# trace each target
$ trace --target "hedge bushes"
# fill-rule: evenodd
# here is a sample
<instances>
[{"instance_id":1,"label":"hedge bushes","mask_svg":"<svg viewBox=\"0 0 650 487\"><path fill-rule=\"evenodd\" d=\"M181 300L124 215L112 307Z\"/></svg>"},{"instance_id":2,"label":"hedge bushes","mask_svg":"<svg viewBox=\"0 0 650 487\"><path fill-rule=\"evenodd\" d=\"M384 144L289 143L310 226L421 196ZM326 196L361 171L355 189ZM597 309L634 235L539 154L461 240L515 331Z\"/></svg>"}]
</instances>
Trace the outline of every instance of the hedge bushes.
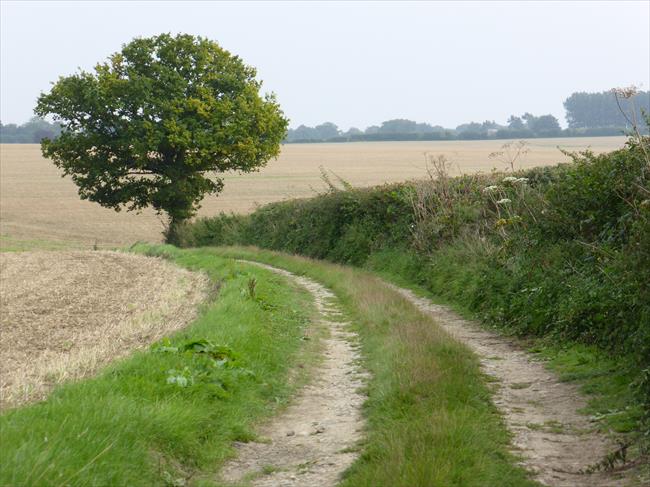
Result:
<instances>
[{"instance_id":1,"label":"hedge bushes","mask_svg":"<svg viewBox=\"0 0 650 487\"><path fill-rule=\"evenodd\" d=\"M519 173L447 178L443 171L429 181L404 183L367 189L331 189L328 193L313 198L270 204L247 216L220 216L200 220L182 229L182 245L214 245L247 244L341 262L390 270L470 309L487 324L524 335L544 336L557 341L571 340L595 345L614 354L632 357L639 371L638 387L650 411L650 166L648 137L629 141L624 148L601 156L590 153L573 154L573 163Z\"/></svg>"},{"instance_id":2,"label":"hedge bushes","mask_svg":"<svg viewBox=\"0 0 650 487\"><path fill-rule=\"evenodd\" d=\"M188 246L247 244L351 264L362 265L371 253L387 245L401 245L409 241L413 219L407 194L410 189L405 185L395 185L378 188L345 191L334 190L321 197L269 204L246 216L226 215L198 220L181 231L181 245Z\"/></svg>"}]
</instances>

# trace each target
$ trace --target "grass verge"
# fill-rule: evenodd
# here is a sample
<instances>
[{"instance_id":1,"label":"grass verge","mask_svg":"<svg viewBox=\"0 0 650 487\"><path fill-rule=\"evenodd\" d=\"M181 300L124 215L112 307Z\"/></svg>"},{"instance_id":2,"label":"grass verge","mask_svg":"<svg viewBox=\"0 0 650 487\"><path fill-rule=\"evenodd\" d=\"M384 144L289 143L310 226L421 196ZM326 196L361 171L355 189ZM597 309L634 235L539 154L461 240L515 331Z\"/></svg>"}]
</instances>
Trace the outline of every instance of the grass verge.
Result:
<instances>
[{"instance_id":1,"label":"grass verge","mask_svg":"<svg viewBox=\"0 0 650 487\"><path fill-rule=\"evenodd\" d=\"M536 485L522 468L518 467L508 448L509 436L499 414L490 401L490 393L475 357L470 351L445 333L409 302L372 275L361 270L313 260L249 248L215 248L210 251L219 256L254 260L277 266L313 278L332 289L351 318L360 337L365 367L372 373L365 410L368 421L366 440L360 447L361 456L346 474L342 484L346 487L379 486L403 487L436 485L469 487L491 485L524 487Z\"/></svg>"},{"instance_id":2,"label":"grass verge","mask_svg":"<svg viewBox=\"0 0 650 487\"><path fill-rule=\"evenodd\" d=\"M287 402L298 382L287 380L294 365L304 357L303 340L313 308L309 295L282 277L263 269L224 259L207 250L182 251L168 247L139 247L133 250L164 256L187 268L205 270L220 289L218 298L205 306L199 318L190 326L144 352L139 352L107 368L96 378L57 387L46 401L6 412L0 418L0 485L87 486L121 486L186 485L197 473L215 468L232 453L231 442L254 438L253 424Z\"/></svg>"}]
</instances>

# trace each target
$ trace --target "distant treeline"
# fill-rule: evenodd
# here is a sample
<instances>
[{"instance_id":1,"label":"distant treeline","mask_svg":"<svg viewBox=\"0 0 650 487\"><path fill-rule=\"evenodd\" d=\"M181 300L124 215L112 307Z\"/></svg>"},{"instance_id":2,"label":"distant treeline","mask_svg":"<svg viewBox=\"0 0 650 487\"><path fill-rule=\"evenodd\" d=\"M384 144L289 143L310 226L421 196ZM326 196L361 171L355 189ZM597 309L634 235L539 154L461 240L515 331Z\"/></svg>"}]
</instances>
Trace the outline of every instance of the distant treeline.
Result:
<instances>
[{"instance_id":1,"label":"distant treeline","mask_svg":"<svg viewBox=\"0 0 650 487\"><path fill-rule=\"evenodd\" d=\"M564 103L568 128L562 129L557 118L550 114L538 116L528 113L518 116L512 115L504 126L493 121L473 122L462 124L453 129L405 119L395 119L383 122L380 126L371 126L362 131L354 127L344 132L330 121L314 127L302 125L294 129L290 129L285 140L290 143L313 142L385 141L390 140L458 140L558 137L621 135L636 122L641 125L643 111L650 113L650 92L639 92L631 98L620 100L620 109L616 96L610 91L598 93L573 93Z\"/></svg>"},{"instance_id":2,"label":"distant treeline","mask_svg":"<svg viewBox=\"0 0 650 487\"><path fill-rule=\"evenodd\" d=\"M525 138L621 135L634 124L643 120L642 112L650 113L650 91L640 91L629 99L617 99L611 91L597 93L575 92L564 101L568 128L562 129L557 118L550 114L538 116L528 113L518 116L512 115L504 125L491 121L464 123L453 129L405 119L392 119L362 130L353 127L344 132L334 123L328 122L312 127L301 125L295 129L289 129L285 142L292 143L329 142L421 140L468 140ZM44 138L55 138L61 131L60 126L34 116L30 121L22 125L0 123L0 143L38 143Z\"/></svg>"},{"instance_id":3,"label":"distant treeline","mask_svg":"<svg viewBox=\"0 0 650 487\"><path fill-rule=\"evenodd\" d=\"M629 127L632 123L643 127L643 112L650 113L650 91L640 91L628 100L618 98L610 91L599 93L592 93L580 92L574 93L564 101L564 107L566 111L566 118L569 128L576 129L612 127ZM636 113L632 113L632 107L636 109Z\"/></svg>"},{"instance_id":4,"label":"distant treeline","mask_svg":"<svg viewBox=\"0 0 650 487\"><path fill-rule=\"evenodd\" d=\"M42 139L47 138L53 139L60 134L61 130L59 124L50 123L38 117L34 117L29 121L21 125L11 124L2 124L0 121L0 143L39 143Z\"/></svg>"}]
</instances>

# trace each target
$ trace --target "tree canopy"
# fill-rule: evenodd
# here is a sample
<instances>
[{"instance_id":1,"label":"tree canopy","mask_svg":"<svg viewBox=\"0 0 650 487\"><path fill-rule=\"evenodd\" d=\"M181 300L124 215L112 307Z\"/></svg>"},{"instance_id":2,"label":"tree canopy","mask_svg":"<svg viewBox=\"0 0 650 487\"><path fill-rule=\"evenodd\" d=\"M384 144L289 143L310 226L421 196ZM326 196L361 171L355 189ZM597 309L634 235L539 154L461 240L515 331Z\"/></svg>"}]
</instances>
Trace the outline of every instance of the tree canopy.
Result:
<instances>
[{"instance_id":1,"label":"tree canopy","mask_svg":"<svg viewBox=\"0 0 650 487\"><path fill-rule=\"evenodd\" d=\"M526 122L526 127L534 133L542 135L559 131L562 130L556 117L550 114L539 116L535 116L529 113L525 113L521 118Z\"/></svg>"},{"instance_id":2,"label":"tree canopy","mask_svg":"<svg viewBox=\"0 0 650 487\"><path fill-rule=\"evenodd\" d=\"M620 127L629 127L631 122L642 125L643 117L642 112L650 113L650 91L640 91L633 96L628 103L622 104L619 108L615 94L611 91L596 93L577 92L568 97L564 102L567 122L570 128Z\"/></svg>"},{"instance_id":3,"label":"tree canopy","mask_svg":"<svg viewBox=\"0 0 650 487\"><path fill-rule=\"evenodd\" d=\"M325 140L337 137L340 135L340 131L337 125L330 122L326 122L314 127L310 127L303 125L298 126L296 129L289 129L287 136L287 140L294 141L294 140L307 141L318 141Z\"/></svg>"},{"instance_id":4,"label":"tree canopy","mask_svg":"<svg viewBox=\"0 0 650 487\"><path fill-rule=\"evenodd\" d=\"M13 124L4 124L0 123L0 143L40 143L44 138L48 138L52 139L58 136L62 128L57 124L50 123L38 117L32 117L29 121L21 125Z\"/></svg>"},{"instance_id":5,"label":"tree canopy","mask_svg":"<svg viewBox=\"0 0 650 487\"><path fill-rule=\"evenodd\" d=\"M393 120L384 121L377 132L381 134L409 134L432 133L439 131L444 131L444 128L440 127L434 127L426 123L418 123L414 121L406 119L391 119Z\"/></svg>"},{"instance_id":6,"label":"tree canopy","mask_svg":"<svg viewBox=\"0 0 650 487\"><path fill-rule=\"evenodd\" d=\"M136 38L89 72L84 71L59 79L49 92L40 95L35 112L41 116L50 115L63 127L60 137L42 141L42 152L76 182L81 197L114 209L138 210L150 206L169 215L171 227L194 215L204 195L219 192L223 187L222 172L234 170L246 172L256 170L278 154L288 123L273 95L260 96L261 82L256 80L256 70L212 41L201 37L163 34L149 38Z\"/></svg>"}]
</instances>

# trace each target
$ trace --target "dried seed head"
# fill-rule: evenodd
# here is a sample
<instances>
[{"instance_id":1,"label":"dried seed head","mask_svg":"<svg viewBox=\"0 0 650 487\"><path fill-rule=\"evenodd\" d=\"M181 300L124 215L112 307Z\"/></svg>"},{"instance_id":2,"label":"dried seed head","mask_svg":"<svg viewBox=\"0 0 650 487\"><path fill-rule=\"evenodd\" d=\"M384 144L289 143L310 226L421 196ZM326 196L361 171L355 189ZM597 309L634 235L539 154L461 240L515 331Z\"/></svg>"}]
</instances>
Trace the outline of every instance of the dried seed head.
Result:
<instances>
[{"instance_id":1,"label":"dried seed head","mask_svg":"<svg viewBox=\"0 0 650 487\"><path fill-rule=\"evenodd\" d=\"M638 93L638 89L635 85L631 85L627 87L618 87L611 90L615 95L624 99L628 99L632 97Z\"/></svg>"}]
</instances>

